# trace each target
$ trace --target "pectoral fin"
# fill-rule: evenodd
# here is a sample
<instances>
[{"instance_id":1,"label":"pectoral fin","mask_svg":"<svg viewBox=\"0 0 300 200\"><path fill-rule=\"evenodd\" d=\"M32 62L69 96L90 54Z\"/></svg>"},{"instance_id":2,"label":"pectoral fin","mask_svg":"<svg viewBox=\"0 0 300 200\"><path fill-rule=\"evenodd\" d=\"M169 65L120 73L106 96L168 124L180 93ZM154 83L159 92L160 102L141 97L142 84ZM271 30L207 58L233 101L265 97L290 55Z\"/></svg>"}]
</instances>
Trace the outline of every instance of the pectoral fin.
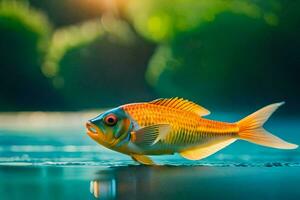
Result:
<instances>
[{"instance_id":1,"label":"pectoral fin","mask_svg":"<svg viewBox=\"0 0 300 200\"><path fill-rule=\"evenodd\" d=\"M185 158L191 160L199 160L207 157L213 154L229 145L235 141L237 139L232 138L212 145L207 147L203 147L195 148L180 152L180 155Z\"/></svg>"},{"instance_id":2,"label":"pectoral fin","mask_svg":"<svg viewBox=\"0 0 300 200\"><path fill-rule=\"evenodd\" d=\"M149 146L153 145L159 141L159 140L163 140L170 131L170 125L168 124L157 124L155 125L147 126L136 131L131 132L131 136L130 141L139 146Z\"/></svg>"},{"instance_id":3,"label":"pectoral fin","mask_svg":"<svg viewBox=\"0 0 300 200\"><path fill-rule=\"evenodd\" d=\"M141 164L148 165L155 165L155 164L148 156L142 155L133 154L132 156L131 154L131 158L135 161L136 161Z\"/></svg>"}]
</instances>

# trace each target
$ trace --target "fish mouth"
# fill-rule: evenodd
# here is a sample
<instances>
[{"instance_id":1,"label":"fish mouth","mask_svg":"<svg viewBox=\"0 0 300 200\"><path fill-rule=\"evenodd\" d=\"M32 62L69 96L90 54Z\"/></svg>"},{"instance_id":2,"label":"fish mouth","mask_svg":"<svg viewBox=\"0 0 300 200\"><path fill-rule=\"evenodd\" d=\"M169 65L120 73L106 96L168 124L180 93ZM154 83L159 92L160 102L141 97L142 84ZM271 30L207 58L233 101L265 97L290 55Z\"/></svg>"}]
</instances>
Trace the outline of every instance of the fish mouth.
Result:
<instances>
[{"instance_id":1,"label":"fish mouth","mask_svg":"<svg viewBox=\"0 0 300 200\"><path fill-rule=\"evenodd\" d=\"M105 144L109 147L110 147L114 146L117 142L117 140L113 139L109 142L103 137L102 132L96 125L90 122L87 122L86 124L87 134L94 140L101 143Z\"/></svg>"},{"instance_id":2,"label":"fish mouth","mask_svg":"<svg viewBox=\"0 0 300 200\"><path fill-rule=\"evenodd\" d=\"M90 122L87 122L86 125L87 133L92 139L97 140L99 137L99 135L101 132L97 126Z\"/></svg>"}]
</instances>

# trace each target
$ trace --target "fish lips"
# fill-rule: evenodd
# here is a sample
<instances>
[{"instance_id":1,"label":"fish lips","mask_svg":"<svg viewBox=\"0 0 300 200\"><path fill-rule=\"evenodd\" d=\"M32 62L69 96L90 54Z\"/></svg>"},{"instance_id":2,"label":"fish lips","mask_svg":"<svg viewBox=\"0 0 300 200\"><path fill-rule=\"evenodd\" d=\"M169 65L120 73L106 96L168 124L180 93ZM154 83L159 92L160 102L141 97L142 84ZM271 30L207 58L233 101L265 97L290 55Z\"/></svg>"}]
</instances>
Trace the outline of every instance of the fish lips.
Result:
<instances>
[{"instance_id":1,"label":"fish lips","mask_svg":"<svg viewBox=\"0 0 300 200\"><path fill-rule=\"evenodd\" d=\"M97 141L99 138L100 134L102 134L102 131L94 124L90 122L87 122L86 124L87 134L93 139Z\"/></svg>"},{"instance_id":2,"label":"fish lips","mask_svg":"<svg viewBox=\"0 0 300 200\"><path fill-rule=\"evenodd\" d=\"M117 140L113 138L109 139L104 136L103 135L103 131L97 126L91 122L90 121L86 123L87 135L88 135L94 140L99 143L104 145L110 147L114 146L117 142Z\"/></svg>"}]
</instances>

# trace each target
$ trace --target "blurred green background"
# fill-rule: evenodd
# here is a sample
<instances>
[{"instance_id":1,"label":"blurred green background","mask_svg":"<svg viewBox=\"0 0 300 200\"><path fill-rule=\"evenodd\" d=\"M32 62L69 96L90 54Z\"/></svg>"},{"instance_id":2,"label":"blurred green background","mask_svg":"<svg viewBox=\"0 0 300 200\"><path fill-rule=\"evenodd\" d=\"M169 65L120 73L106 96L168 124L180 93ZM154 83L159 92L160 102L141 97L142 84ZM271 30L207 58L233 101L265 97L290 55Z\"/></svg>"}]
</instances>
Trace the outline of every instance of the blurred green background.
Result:
<instances>
[{"instance_id":1,"label":"blurred green background","mask_svg":"<svg viewBox=\"0 0 300 200\"><path fill-rule=\"evenodd\" d=\"M300 65L300 1L296 0L160 0L42 0L0 0L0 92L0 111L30 111L34 110L51 111L77 110L110 107L129 102L146 101L159 97L180 96L194 101L212 110L225 111L238 111L263 105L283 100L288 103L284 112L294 114L300 111L299 69Z\"/></svg>"}]
</instances>

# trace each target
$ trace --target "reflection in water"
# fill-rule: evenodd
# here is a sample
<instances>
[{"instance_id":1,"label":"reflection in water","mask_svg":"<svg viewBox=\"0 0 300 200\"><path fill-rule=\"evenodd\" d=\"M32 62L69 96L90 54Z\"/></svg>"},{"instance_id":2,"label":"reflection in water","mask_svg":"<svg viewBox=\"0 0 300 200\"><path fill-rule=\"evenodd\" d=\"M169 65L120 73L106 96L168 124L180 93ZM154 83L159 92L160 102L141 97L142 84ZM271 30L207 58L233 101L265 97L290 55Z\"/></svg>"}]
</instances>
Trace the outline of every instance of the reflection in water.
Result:
<instances>
[{"instance_id":1,"label":"reflection in water","mask_svg":"<svg viewBox=\"0 0 300 200\"><path fill-rule=\"evenodd\" d=\"M192 178L199 176L204 177L211 174L212 168L208 167L200 167L201 170L194 171L195 167L183 167L157 166L153 167L141 166L129 166L125 167L119 167L97 171L94 178L90 183L90 191L94 197L101 199L138 199L145 196L158 199L162 199L162 195L166 195L175 199L179 199L180 196L174 195L173 191L178 185L182 185L181 189L187 189L194 190L189 196L194 194L196 198L199 192L195 187L196 185L192 186L193 182ZM196 179L199 185L201 181ZM188 187L184 186L188 185Z\"/></svg>"},{"instance_id":2,"label":"reflection in water","mask_svg":"<svg viewBox=\"0 0 300 200\"><path fill-rule=\"evenodd\" d=\"M91 181L90 184L90 192L97 198L101 196L102 199L112 199L116 197L116 182L114 178L110 180L99 180Z\"/></svg>"},{"instance_id":3,"label":"reflection in water","mask_svg":"<svg viewBox=\"0 0 300 200\"><path fill-rule=\"evenodd\" d=\"M259 167L242 165L238 166L157 166L150 167L142 166L121 166L117 167L83 166L70 165L64 166L0 166L0 200L29 199L100 199L104 200L109 199L176 199L242 199L246 200L251 199L286 199L287 195L291 199L300 199L300 192L299 188L300 176L298 176L300 170L300 166L272 165L272 167L262 166Z\"/></svg>"},{"instance_id":4,"label":"reflection in water","mask_svg":"<svg viewBox=\"0 0 300 200\"><path fill-rule=\"evenodd\" d=\"M268 167L261 168L251 167L220 167L192 166L186 167L164 166L147 167L145 166L125 166L101 170L96 172L93 179L90 183L90 190L94 197L101 199L201 199L262 199L266 198L273 199L282 199L287 195L285 191L288 191L297 197L300 195L294 184L290 184L300 181L300 177L292 175L299 172L299 168L288 168Z\"/></svg>"},{"instance_id":5,"label":"reflection in water","mask_svg":"<svg viewBox=\"0 0 300 200\"><path fill-rule=\"evenodd\" d=\"M90 182L90 191L94 196L95 197L101 199L114 199L121 196L122 199L128 198L132 198L136 196L136 176L135 178L136 172L136 167L130 167L128 168L132 170L125 169L129 167L116 167L118 168L113 168L101 170L96 173L95 175L95 179Z\"/></svg>"}]
</instances>

